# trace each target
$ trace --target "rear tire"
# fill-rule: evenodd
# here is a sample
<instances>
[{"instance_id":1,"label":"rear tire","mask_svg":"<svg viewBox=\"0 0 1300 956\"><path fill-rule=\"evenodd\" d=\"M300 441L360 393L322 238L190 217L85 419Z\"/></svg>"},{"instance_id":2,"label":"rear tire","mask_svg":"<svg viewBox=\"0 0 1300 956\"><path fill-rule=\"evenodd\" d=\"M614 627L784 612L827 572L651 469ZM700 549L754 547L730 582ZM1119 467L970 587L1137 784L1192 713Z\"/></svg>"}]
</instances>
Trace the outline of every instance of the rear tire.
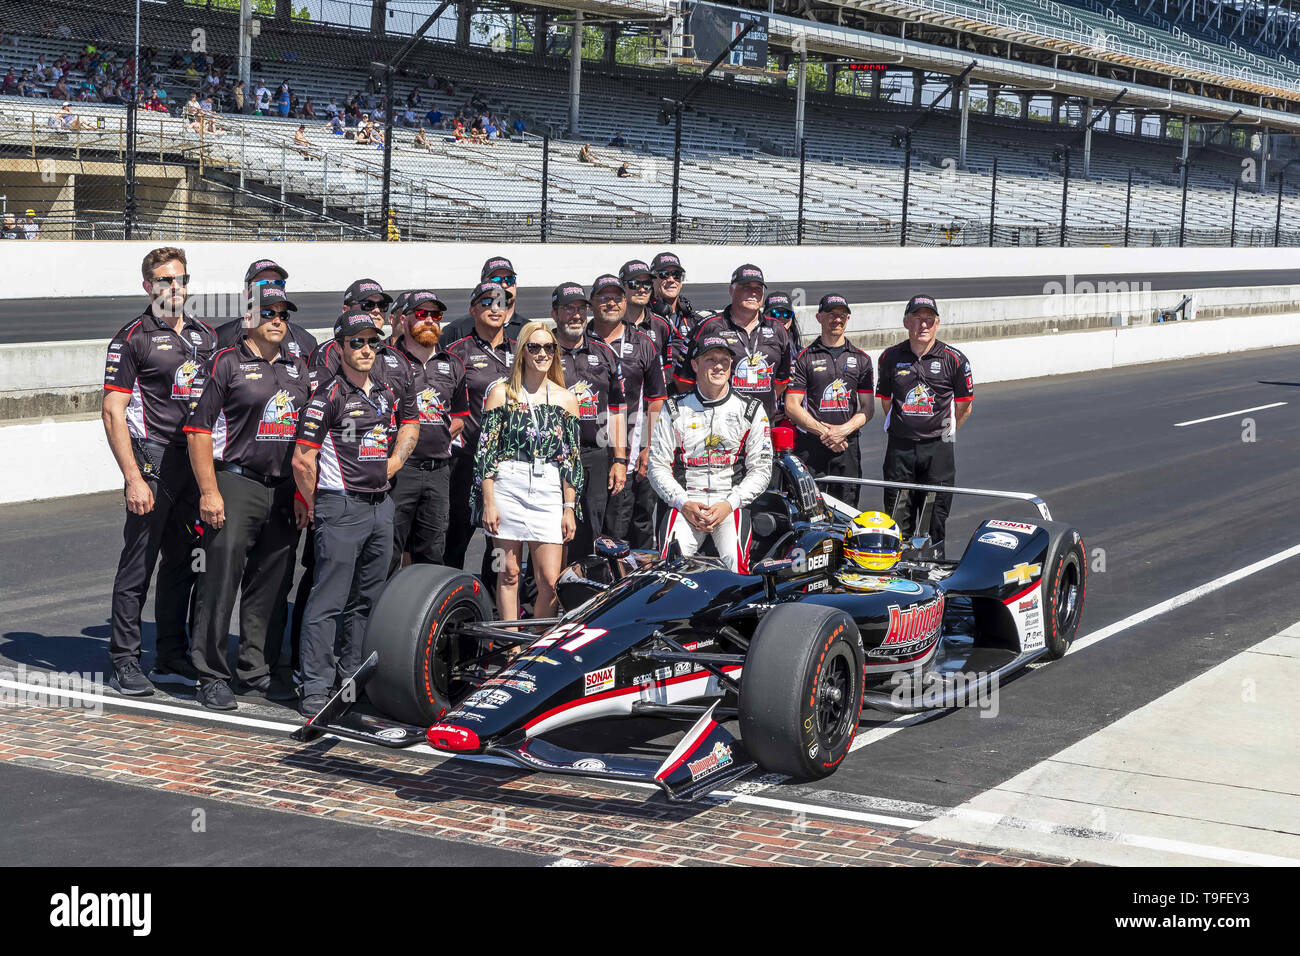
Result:
<instances>
[{"instance_id":1,"label":"rear tire","mask_svg":"<svg viewBox=\"0 0 1300 956\"><path fill-rule=\"evenodd\" d=\"M488 621L493 617L493 607L481 582L473 575L455 568L417 563L399 571L388 584L369 617L363 653L379 652L378 668L366 687L367 698L383 713L407 724L431 726L473 688L469 684L451 679L448 673L458 660L478 656L479 640L448 637L448 626L463 621Z\"/></svg>"},{"instance_id":2,"label":"rear tire","mask_svg":"<svg viewBox=\"0 0 1300 956\"><path fill-rule=\"evenodd\" d=\"M747 654L740 688L739 717L742 740L747 751L763 769L806 780L829 776L849 751L862 709L865 655L860 633L852 617L839 609L807 604L786 604L773 609L759 624Z\"/></svg>"},{"instance_id":3,"label":"rear tire","mask_svg":"<svg viewBox=\"0 0 1300 956\"><path fill-rule=\"evenodd\" d=\"M1046 558L1043 591L1045 598L1043 613L1044 640L1047 660L1057 660L1064 656L1075 639L1082 617L1086 594L1087 554L1081 535L1074 527L1052 522L1045 524L1051 535Z\"/></svg>"}]
</instances>

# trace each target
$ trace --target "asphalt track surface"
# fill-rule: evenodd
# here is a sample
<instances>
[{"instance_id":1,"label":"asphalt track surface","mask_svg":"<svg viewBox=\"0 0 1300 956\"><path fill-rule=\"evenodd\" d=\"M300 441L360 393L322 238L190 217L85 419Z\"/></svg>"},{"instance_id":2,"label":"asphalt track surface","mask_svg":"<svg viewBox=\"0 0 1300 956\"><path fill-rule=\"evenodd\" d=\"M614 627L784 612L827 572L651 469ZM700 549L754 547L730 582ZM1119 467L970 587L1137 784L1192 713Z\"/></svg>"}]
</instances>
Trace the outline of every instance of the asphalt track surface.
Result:
<instances>
[{"instance_id":1,"label":"asphalt track surface","mask_svg":"<svg viewBox=\"0 0 1300 956\"><path fill-rule=\"evenodd\" d=\"M107 339L143 310L143 293L138 297L9 299L0 303L0 344L40 341ZM811 302L832 291L842 293L853 303L902 301L922 292L942 299L1008 296L1043 295L1046 284L1062 282L1062 275L955 278L949 279L867 280L813 284L807 291L807 301ZM1155 292L1162 291L1300 283L1300 270L1255 270L1215 272L1132 274L1128 273L1077 275L1076 281L1124 281ZM329 328L341 309L342 292L295 294L290 280L289 292L299 311L294 320L308 329ZM693 283L688 272L684 293L697 308L720 308L727 303L727 284ZM549 317L551 288L521 287L517 312L524 317ZM457 288L433 282L453 316L466 316L471 287ZM234 315L204 316L214 326ZM585 283L595 277L573 276L573 280ZM435 268L429 278L439 278ZM864 272L870 269L869 259L864 265ZM611 263L612 272L621 264Z\"/></svg>"},{"instance_id":2,"label":"asphalt track surface","mask_svg":"<svg viewBox=\"0 0 1300 956\"><path fill-rule=\"evenodd\" d=\"M1085 636L1186 591L1300 543L1300 347L979 387L958 447L959 485L1035 492L1047 500L1055 518L1080 528L1093 561L1104 559L1105 571L1090 573L1082 631ZM1019 676L1002 687L996 719L983 719L975 709L946 712L887 736L870 733L890 718L867 713L859 733L867 744L851 753L834 775L816 784L754 783L735 788L763 791L761 796L861 811L890 811L920 820L976 796L1287 627L1300 617L1290 601L1300 564L1298 556ZM106 664L108 602L122 521L120 493L0 507L0 666L99 672ZM102 822L93 811L97 785L143 821L152 800L165 813L164 800L111 784L73 784L48 773L44 788L33 772L0 765L0 786L11 831L44 834L41 852L64 860L58 842L90 839ZM958 499L949 525L951 542L965 542L980 517L1032 518L1032 508ZM622 721L585 730L579 747L623 749L651 734L651 723ZM331 842L369 846L377 837L367 829L336 827ZM877 418L868 427L866 461L878 460L884 445ZM444 849L447 863L463 850L476 864L497 862L481 847ZM277 706L241 707L241 712L290 722L293 715ZM229 810L223 810L251 833L260 825L257 811ZM1177 423L1276 403L1288 404L1181 427ZM57 816L51 793L59 793L69 810L52 837L48 823ZM380 850L392 863L401 861L408 847L395 838ZM180 832L153 857L162 862L188 838ZM152 662L152 624L145 622L145 667ZM306 827L302 861L310 862L315 836Z\"/></svg>"}]
</instances>

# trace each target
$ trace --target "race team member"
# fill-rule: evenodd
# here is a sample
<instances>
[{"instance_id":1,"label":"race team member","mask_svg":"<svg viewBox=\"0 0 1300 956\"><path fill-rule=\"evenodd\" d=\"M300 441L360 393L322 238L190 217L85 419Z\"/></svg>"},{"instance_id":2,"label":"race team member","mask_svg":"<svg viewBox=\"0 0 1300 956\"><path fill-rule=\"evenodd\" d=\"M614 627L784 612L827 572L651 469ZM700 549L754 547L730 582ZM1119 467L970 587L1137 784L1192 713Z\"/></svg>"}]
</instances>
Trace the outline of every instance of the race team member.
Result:
<instances>
[{"instance_id":1,"label":"race team member","mask_svg":"<svg viewBox=\"0 0 1300 956\"><path fill-rule=\"evenodd\" d=\"M517 296L517 275L510 260L500 256L494 256L486 260L481 268L480 281L494 283L508 295L505 329L507 337L515 341L527 321L516 314ZM474 330L474 319L471 315L447 324L443 330L443 340L447 342L455 342L469 335Z\"/></svg>"},{"instance_id":2,"label":"race team member","mask_svg":"<svg viewBox=\"0 0 1300 956\"><path fill-rule=\"evenodd\" d=\"M775 412L790 378L790 346L784 327L775 320L763 318L761 312L765 284L761 270L756 265L744 264L733 272L730 285L731 304L720 313L702 322L696 330L695 337L719 336L726 340L738 358L733 372L732 387L743 396L761 400L770 422L776 417ZM692 366L683 360L674 371L678 391L688 392L695 384Z\"/></svg>"},{"instance_id":3,"label":"race team member","mask_svg":"<svg viewBox=\"0 0 1300 956\"><path fill-rule=\"evenodd\" d=\"M870 356L849 342L845 335L851 311L844 296L832 293L820 299L817 319L823 332L810 346L799 353L792 365L790 386L785 394L785 408L789 419L796 427L795 452L815 477L834 476L861 477L859 431L871 419L873 412L873 370ZM853 507L858 505L859 485L848 483L834 485L832 494Z\"/></svg>"},{"instance_id":4,"label":"race team member","mask_svg":"<svg viewBox=\"0 0 1300 956\"><path fill-rule=\"evenodd\" d=\"M569 542L567 554L573 559L593 554L594 540L603 533L607 506L624 488L628 471L625 393L618 357L608 344L587 329L588 299L580 284L568 282L558 285L552 292L552 315L565 384L577 400L584 483L581 502L581 516L574 538ZM601 276L606 288L622 290L614 276Z\"/></svg>"},{"instance_id":5,"label":"race team member","mask_svg":"<svg viewBox=\"0 0 1300 956\"><path fill-rule=\"evenodd\" d=\"M791 344L792 355L803 349L801 333L790 296L784 292L776 291L768 293L764 300L763 309L764 317L779 322L786 331Z\"/></svg>"},{"instance_id":6,"label":"race team member","mask_svg":"<svg viewBox=\"0 0 1300 956\"><path fill-rule=\"evenodd\" d=\"M967 356L938 340L939 312L935 299L927 295L916 295L906 304L904 322L909 339L887 348L879 357L876 393L886 417L887 447L883 467L883 480L936 485L955 485L955 434L971 413L974 391L973 377ZM938 494L935 499L929 534L941 557L952 494ZM911 537L915 514L919 513L925 492L910 492L911 507L898 520L904 537ZM885 489L884 510L892 515L900 489Z\"/></svg>"},{"instance_id":7,"label":"race team member","mask_svg":"<svg viewBox=\"0 0 1300 956\"><path fill-rule=\"evenodd\" d=\"M629 326L635 327L651 338L654 343L664 371L665 381L671 374L673 355L672 350L675 332L667 320L652 311L649 306L653 291L654 283L649 265L639 260L632 260L623 264L619 272L619 278L627 297L626 322Z\"/></svg>"},{"instance_id":8,"label":"race team member","mask_svg":"<svg viewBox=\"0 0 1300 956\"><path fill-rule=\"evenodd\" d=\"M394 542L390 573L398 569L404 551L409 551L412 563L442 564L450 509L450 486L451 442L460 432L469 413L465 368L460 358L439 347L440 323L447 307L433 291L423 290L405 294L408 308L404 315L404 333L395 346L409 364L410 394L416 408L419 425L419 439L415 449L393 481L394 521Z\"/></svg>"},{"instance_id":9,"label":"race team member","mask_svg":"<svg viewBox=\"0 0 1300 956\"><path fill-rule=\"evenodd\" d=\"M684 359L687 347L701 319L689 300L682 294L685 271L678 257L672 252L664 251L655 256L650 265L654 288L654 294L650 302L650 311L665 320L674 333L672 364Z\"/></svg>"},{"instance_id":10,"label":"race team member","mask_svg":"<svg viewBox=\"0 0 1300 956\"><path fill-rule=\"evenodd\" d=\"M513 296L496 283L484 280L475 287L470 296L470 314L474 324L470 332L458 340L452 340L445 349L460 360L465 370L468 410L463 429L452 442L452 459L449 478L450 511L443 564L464 568L465 557L474 529L470 512L470 493L473 486L475 453L482 421L485 397L493 384L509 377L516 341L504 332L508 314L514 303Z\"/></svg>"},{"instance_id":11,"label":"race team member","mask_svg":"<svg viewBox=\"0 0 1300 956\"><path fill-rule=\"evenodd\" d=\"M142 263L142 286L151 299L148 309L117 332L107 348L102 416L109 446L124 477L127 515L123 531L123 545L113 587L110 650L113 686L126 696L150 696L155 689L141 669L141 614L154 568L158 564L156 664L151 675L156 682L195 686L194 673L189 661L186 621L195 574L192 564L197 541L198 495L182 430L189 409L194 383L216 349L216 333L210 326L184 312L189 279L185 254L181 248L163 247L148 252Z\"/></svg>"},{"instance_id":12,"label":"race team member","mask_svg":"<svg viewBox=\"0 0 1300 956\"><path fill-rule=\"evenodd\" d=\"M749 574L748 552L752 534L747 507L768 486L772 472L772 448L769 422L761 400L741 396L729 387L734 356L730 343L719 335L709 335L695 340L691 362L696 383L690 393L667 399L654 427L649 458L649 477L656 493L670 510L663 522L662 553L666 558L670 542L677 541L684 556L696 553L707 535L712 537L719 556L731 570Z\"/></svg>"},{"instance_id":13,"label":"race team member","mask_svg":"<svg viewBox=\"0 0 1300 956\"><path fill-rule=\"evenodd\" d=\"M380 333L384 334L384 317L387 310L393 302L393 297L383 290L382 286L375 279L364 278L353 281L344 292L344 308L357 307L367 311L375 320L375 326Z\"/></svg>"},{"instance_id":14,"label":"race team member","mask_svg":"<svg viewBox=\"0 0 1300 956\"><path fill-rule=\"evenodd\" d=\"M352 675L361 664L362 639L370 610L388 578L393 542L393 501L387 494L392 476L401 468L420 437L414 403L369 377L380 338L374 318L365 312L351 308L340 317L335 336L343 352L343 369L318 387L299 417L292 465L296 484L314 531L316 562L314 584L307 602L301 640L302 714L313 715L323 707L334 684ZM333 659L337 640L339 649L337 670ZM395 435L396 449L389 454Z\"/></svg>"},{"instance_id":15,"label":"race team member","mask_svg":"<svg viewBox=\"0 0 1300 956\"><path fill-rule=\"evenodd\" d=\"M200 684L196 699L204 707L216 710L237 709L225 647L236 595L241 603L237 671L242 689L264 697L272 694L270 645L282 639L286 606L300 529L306 524L306 510L295 503L291 464L298 417L310 394L306 361L289 353L288 316L296 307L277 286L260 287L259 325L244 333L235 345L216 353L185 427L190 458L200 492L199 509L203 526L204 573L198 575L191 658Z\"/></svg>"},{"instance_id":16,"label":"race team member","mask_svg":"<svg viewBox=\"0 0 1300 956\"><path fill-rule=\"evenodd\" d=\"M634 548L651 548L654 540L654 494L647 477L649 436L666 394L661 357L654 340L626 320L627 299L622 282L614 276L604 275L595 280L592 287L594 318L587 328L587 335L604 342L617 356L626 402L629 472L622 491L608 499L602 533L627 541Z\"/></svg>"},{"instance_id":17,"label":"race team member","mask_svg":"<svg viewBox=\"0 0 1300 956\"><path fill-rule=\"evenodd\" d=\"M288 276L287 270L272 260L264 259L251 263L247 270L244 281L244 312L242 317L231 320L217 327L218 348L223 349L234 345L246 331L256 328L260 322L253 314L253 307L258 304L258 293L261 288L270 286L285 290ZM314 336L299 324L288 321L285 346L290 354L307 361L319 344Z\"/></svg>"}]
</instances>

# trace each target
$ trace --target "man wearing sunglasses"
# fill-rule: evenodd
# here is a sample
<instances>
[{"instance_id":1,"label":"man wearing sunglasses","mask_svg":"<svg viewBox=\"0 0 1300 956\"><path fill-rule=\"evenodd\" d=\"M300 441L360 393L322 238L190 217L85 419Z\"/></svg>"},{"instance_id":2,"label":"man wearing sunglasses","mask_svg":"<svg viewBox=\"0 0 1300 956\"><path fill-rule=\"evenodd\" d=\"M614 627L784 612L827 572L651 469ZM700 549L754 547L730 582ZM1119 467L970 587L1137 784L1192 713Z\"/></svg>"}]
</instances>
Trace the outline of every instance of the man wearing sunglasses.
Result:
<instances>
[{"instance_id":1,"label":"man wearing sunglasses","mask_svg":"<svg viewBox=\"0 0 1300 956\"><path fill-rule=\"evenodd\" d=\"M677 341L678 352L676 357L684 360L684 347L691 339L701 318L686 297L682 295L685 272L679 258L672 252L664 251L655 256L650 265L654 288L654 293L650 303L651 311L665 320L672 329Z\"/></svg>"},{"instance_id":2,"label":"man wearing sunglasses","mask_svg":"<svg viewBox=\"0 0 1300 956\"><path fill-rule=\"evenodd\" d=\"M649 265L639 260L633 260L623 264L619 272L619 278L627 297L627 307L625 317L627 325L637 328L653 340L665 373L665 381L671 375L672 363L672 344L675 334L673 328L666 319L651 310L650 305L654 290L654 282Z\"/></svg>"},{"instance_id":3,"label":"man wearing sunglasses","mask_svg":"<svg viewBox=\"0 0 1300 956\"><path fill-rule=\"evenodd\" d=\"M517 274L510 260L500 256L494 256L486 260L481 268L480 282L495 284L509 296L505 328L505 334L512 339L517 339L527 320L516 315L517 294ZM442 336L445 342L455 342L467 336L473 331L475 322L472 316L466 316L444 326Z\"/></svg>"},{"instance_id":4,"label":"man wearing sunglasses","mask_svg":"<svg viewBox=\"0 0 1300 956\"><path fill-rule=\"evenodd\" d=\"M344 310L357 309L369 315L378 331L383 336L387 309L396 302L373 279L359 279L352 283L345 292ZM402 356L391 345L380 343L370 375L374 380L390 386L401 398L409 387L409 370ZM337 337L320 345L311 355L308 363L322 382L341 371L343 352Z\"/></svg>"},{"instance_id":5,"label":"man wearing sunglasses","mask_svg":"<svg viewBox=\"0 0 1300 956\"><path fill-rule=\"evenodd\" d=\"M404 357L410 366L411 390L420 424L417 446L394 479L392 495L394 502L394 542L390 573L399 568L404 550L409 552L413 563L443 564L450 507L451 442L460 432L469 413L465 366L458 357L439 347L441 320L447 308L434 291L420 290L398 296L407 305L403 320L403 334L394 346Z\"/></svg>"},{"instance_id":6,"label":"man wearing sunglasses","mask_svg":"<svg viewBox=\"0 0 1300 956\"><path fill-rule=\"evenodd\" d=\"M113 586L110 655L114 671L113 686L127 696L151 696L155 687L141 669L141 615L155 567L158 563L156 664L151 675L155 681L194 687L195 679L189 657L186 621L195 574L191 564L197 541L198 495L182 429L196 393L194 385L216 348L216 330L185 312L189 278L184 250L170 246L149 251L142 263L142 287L151 300L142 314L117 332L107 348L102 416L110 448L124 477L126 516L123 545Z\"/></svg>"},{"instance_id":7,"label":"man wearing sunglasses","mask_svg":"<svg viewBox=\"0 0 1300 956\"><path fill-rule=\"evenodd\" d=\"M593 554L594 540L602 534L608 503L624 489L628 469L625 394L618 356L603 340L587 331L587 314L590 303L580 284L568 282L554 288L552 295L552 313L565 383L578 401L581 455L585 478L579 524L567 551L571 560ZM621 293L621 286L614 276L603 276L598 281L604 291Z\"/></svg>"},{"instance_id":8,"label":"man wearing sunglasses","mask_svg":"<svg viewBox=\"0 0 1300 956\"><path fill-rule=\"evenodd\" d=\"M514 296L498 283L483 280L472 290L470 298L470 315L474 325L467 334L447 346L447 351L460 360L465 370L468 411L463 429L452 442L452 460L449 479L451 508L443 563L449 566L464 567L465 556L474 530L470 514L470 493L473 486L474 461L483 415L484 401L492 385L508 377L512 365L516 342L506 329L508 316L514 305Z\"/></svg>"},{"instance_id":9,"label":"man wearing sunglasses","mask_svg":"<svg viewBox=\"0 0 1300 956\"><path fill-rule=\"evenodd\" d=\"M391 478L402 466L419 438L415 403L370 377L381 335L371 314L352 307L335 324L335 339L342 353L342 369L316 389L298 421L293 466L297 489L313 529L316 559L314 584L307 602L301 639L302 713L311 717L325 704L332 689L360 667L363 632L371 609L388 576L393 543L393 502L388 493ZM340 653L335 664L336 636Z\"/></svg>"},{"instance_id":10,"label":"man wearing sunglasses","mask_svg":"<svg viewBox=\"0 0 1300 956\"><path fill-rule=\"evenodd\" d=\"M244 282L244 298L245 310L242 316L217 326L218 348L229 348L241 339L244 332L257 328L261 321L254 313L254 305L258 303L258 292L265 287L275 287L284 292L288 276L287 270L272 260L265 259L252 262L246 271ZM318 346L317 340L303 326L291 321L286 321L287 333L284 341L285 347L290 354L307 361Z\"/></svg>"},{"instance_id":11,"label":"man wearing sunglasses","mask_svg":"<svg viewBox=\"0 0 1300 956\"><path fill-rule=\"evenodd\" d=\"M210 710L235 710L236 704L226 652L227 637L236 595L241 603L237 671L242 690L257 696L271 696L271 668L277 661L299 532L306 522L305 508L295 506L291 465L298 417L310 394L307 363L288 351L288 316L297 308L276 285L263 285L258 291L259 324L243 334L235 345L216 353L185 427L191 461L199 488L205 573L198 575L192 659L200 684L196 700Z\"/></svg>"}]
</instances>

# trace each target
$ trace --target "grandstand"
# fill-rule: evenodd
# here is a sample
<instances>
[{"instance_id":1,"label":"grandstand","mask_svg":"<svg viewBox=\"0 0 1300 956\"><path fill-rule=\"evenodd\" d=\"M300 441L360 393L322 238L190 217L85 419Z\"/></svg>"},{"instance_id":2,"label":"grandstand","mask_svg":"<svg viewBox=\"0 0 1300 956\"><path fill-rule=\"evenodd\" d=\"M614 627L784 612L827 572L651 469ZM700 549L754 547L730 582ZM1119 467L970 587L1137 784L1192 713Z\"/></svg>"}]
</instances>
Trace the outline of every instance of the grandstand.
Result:
<instances>
[{"instance_id":1,"label":"grandstand","mask_svg":"<svg viewBox=\"0 0 1300 956\"><path fill-rule=\"evenodd\" d=\"M400 239L557 240L646 239L721 242L915 244L1294 244L1300 242L1300 172L1291 172L1290 133L1300 132L1300 73L1287 53L1300 38L1290 6L1274 3L1259 24L1243 0L1227 16L1196 17L1197 5L1059 3L1044 0L844 0L834 3L751 4L768 21L767 69L719 71L695 90L682 119L678 216L672 221L674 127L662 123L664 107L694 86L700 64L679 56L681 7L665 0L558 0L543 6L463 6L449 15L448 36L419 41L393 82L396 104L418 89L419 113L465 111L522 121L529 132L476 145L437 129L418 147L413 129L394 128L388 208ZM152 48L152 83L169 91L170 112L138 112L131 235L158 238L384 238L384 148L332 133L324 121L222 112L211 125L193 122L178 108L199 85L185 60L201 30L205 55L237 75L241 20L231 0L157 0L141 24L141 48ZM44 238L120 238L124 233L128 148L127 111L122 105L76 101L80 129L60 128L50 80L35 80L35 96L0 95L0 202L5 210L37 208ZM308 20L292 19L288 4L266 0L250 68L252 83L289 84L301 103L324 104L375 88L374 64L389 61L410 33L385 30L384 8L307 0ZM134 9L119 0L95 4L12 0L0 8L0 76L83 55L88 43L115 51L118 64L130 56ZM903 154L896 131L921 119L912 134L905 236L903 232ZM948 78L975 63L961 95L933 103ZM572 23L583 15L583 58L574 57ZM889 66L866 77L847 68L866 59ZM90 78L73 67L64 81L70 94ZM402 8L422 19L436 4L410 1ZM520 22L531 28L525 49L514 42ZM598 162L579 162L581 144L590 143ZM619 43L643 51L621 63ZM1114 110L1097 115L1122 90Z\"/></svg>"}]
</instances>

